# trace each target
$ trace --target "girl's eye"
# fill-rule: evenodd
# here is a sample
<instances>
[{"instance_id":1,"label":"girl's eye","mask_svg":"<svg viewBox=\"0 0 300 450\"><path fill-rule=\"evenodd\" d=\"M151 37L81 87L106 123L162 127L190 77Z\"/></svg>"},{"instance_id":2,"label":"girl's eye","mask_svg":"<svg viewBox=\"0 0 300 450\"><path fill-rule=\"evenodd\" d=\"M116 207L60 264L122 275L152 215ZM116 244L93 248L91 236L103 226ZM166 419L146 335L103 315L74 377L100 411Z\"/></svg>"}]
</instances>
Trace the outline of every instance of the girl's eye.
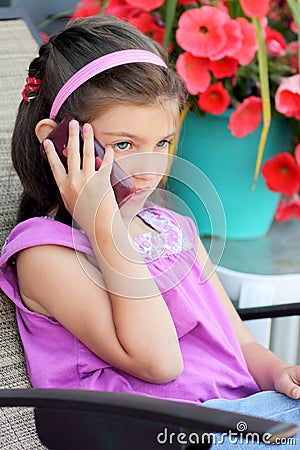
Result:
<instances>
[{"instance_id":1,"label":"girl's eye","mask_svg":"<svg viewBox=\"0 0 300 450\"><path fill-rule=\"evenodd\" d=\"M164 148L170 145L171 143L172 142L167 140L163 140L159 142L155 145L159 148Z\"/></svg>"},{"instance_id":2,"label":"girl's eye","mask_svg":"<svg viewBox=\"0 0 300 450\"><path fill-rule=\"evenodd\" d=\"M124 142L119 142L115 144L114 145L115 150L123 152L121 151L124 151L129 150L131 143L127 141L122 141Z\"/></svg>"}]
</instances>

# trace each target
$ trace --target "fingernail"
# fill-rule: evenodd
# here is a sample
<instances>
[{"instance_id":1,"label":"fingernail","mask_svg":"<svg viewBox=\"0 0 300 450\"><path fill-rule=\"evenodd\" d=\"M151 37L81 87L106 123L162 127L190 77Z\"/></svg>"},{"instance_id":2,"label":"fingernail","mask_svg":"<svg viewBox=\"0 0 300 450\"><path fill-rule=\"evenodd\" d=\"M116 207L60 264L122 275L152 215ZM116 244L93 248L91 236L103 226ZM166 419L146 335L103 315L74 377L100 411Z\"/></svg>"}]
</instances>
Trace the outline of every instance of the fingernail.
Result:
<instances>
[{"instance_id":1,"label":"fingernail","mask_svg":"<svg viewBox=\"0 0 300 450\"><path fill-rule=\"evenodd\" d=\"M45 148L47 148L49 146L50 142L50 140L49 139L45 139L43 142L44 149Z\"/></svg>"},{"instance_id":2,"label":"fingernail","mask_svg":"<svg viewBox=\"0 0 300 450\"><path fill-rule=\"evenodd\" d=\"M77 125L77 121L73 119L69 122L71 123L69 124L71 128L75 128Z\"/></svg>"},{"instance_id":3,"label":"fingernail","mask_svg":"<svg viewBox=\"0 0 300 450\"><path fill-rule=\"evenodd\" d=\"M92 131L92 127L89 123L85 123L83 127L84 132L88 132Z\"/></svg>"},{"instance_id":4,"label":"fingernail","mask_svg":"<svg viewBox=\"0 0 300 450\"><path fill-rule=\"evenodd\" d=\"M299 387L295 387L295 389L294 387L291 393L293 398L298 398L300 395L300 389Z\"/></svg>"}]
</instances>

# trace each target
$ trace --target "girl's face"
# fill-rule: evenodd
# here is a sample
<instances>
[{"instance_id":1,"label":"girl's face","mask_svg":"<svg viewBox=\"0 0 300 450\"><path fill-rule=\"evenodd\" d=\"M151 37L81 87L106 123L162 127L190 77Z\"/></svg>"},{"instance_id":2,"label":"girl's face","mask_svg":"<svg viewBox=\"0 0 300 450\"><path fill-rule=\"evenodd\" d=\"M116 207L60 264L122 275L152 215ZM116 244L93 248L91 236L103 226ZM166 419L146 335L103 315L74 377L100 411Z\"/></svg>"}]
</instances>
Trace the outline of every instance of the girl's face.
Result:
<instances>
[{"instance_id":1,"label":"girl's face","mask_svg":"<svg viewBox=\"0 0 300 450\"><path fill-rule=\"evenodd\" d=\"M130 105L118 105L110 107L106 112L91 122L96 139L104 146L110 145L114 148L115 159L134 183L136 187L136 192L127 203L143 204L147 198L157 186L166 172L168 164L169 147L177 132L178 120L178 104L174 101L166 101L163 106L159 103L144 106Z\"/></svg>"}]
</instances>

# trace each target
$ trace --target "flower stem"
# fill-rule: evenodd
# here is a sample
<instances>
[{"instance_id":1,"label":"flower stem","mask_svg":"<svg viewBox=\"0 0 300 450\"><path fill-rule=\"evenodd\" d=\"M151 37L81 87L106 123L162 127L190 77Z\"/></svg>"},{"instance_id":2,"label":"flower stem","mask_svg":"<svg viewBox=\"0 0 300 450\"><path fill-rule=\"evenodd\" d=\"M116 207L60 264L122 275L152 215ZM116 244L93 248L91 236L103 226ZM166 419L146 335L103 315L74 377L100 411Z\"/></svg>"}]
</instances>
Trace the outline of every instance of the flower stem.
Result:
<instances>
[{"instance_id":1,"label":"flower stem","mask_svg":"<svg viewBox=\"0 0 300 450\"><path fill-rule=\"evenodd\" d=\"M258 45L258 56L259 72L261 88L261 92L263 111L263 127L260 139L255 169L253 185L254 190L257 181L262 160L264 150L270 126L271 122L271 115L270 94L268 74L268 67L267 56L264 38L262 29L260 21L258 18L253 18L253 21L255 28Z\"/></svg>"},{"instance_id":2,"label":"flower stem","mask_svg":"<svg viewBox=\"0 0 300 450\"><path fill-rule=\"evenodd\" d=\"M103 14L106 9L110 1L111 0L105 0L102 7L100 11L100 15L102 12Z\"/></svg>"},{"instance_id":3,"label":"flower stem","mask_svg":"<svg viewBox=\"0 0 300 450\"><path fill-rule=\"evenodd\" d=\"M50 24L60 19L69 18L69 17L75 10L75 8L72 8L56 14L48 18L37 25L37 29L40 30L41 30Z\"/></svg>"},{"instance_id":4,"label":"flower stem","mask_svg":"<svg viewBox=\"0 0 300 450\"><path fill-rule=\"evenodd\" d=\"M76 8L77 7L73 7L73 8L65 10L50 17L45 20L36 26L40 30L41 30L57 20L66 18L70 18L71 15L75 12ZM111 0L104 0L101 9L99 13L103 13L106 9L110 1ZM99 4L101 5L102 1L103 0L99 0Z\"/></svg>"},{"instance_id":5,"label":"flower stem","mask_svg":"<svg viewBox=\"0 0 300 450\"><path fill-rule=\"evenodd\" d=\"M167 0L166 3L165 25L165 29L164 40L163 45L166 50L168 50L168 46L170 41L173 27L176 10L177 2L176 0Z\"/></svg>"}]
</instances>

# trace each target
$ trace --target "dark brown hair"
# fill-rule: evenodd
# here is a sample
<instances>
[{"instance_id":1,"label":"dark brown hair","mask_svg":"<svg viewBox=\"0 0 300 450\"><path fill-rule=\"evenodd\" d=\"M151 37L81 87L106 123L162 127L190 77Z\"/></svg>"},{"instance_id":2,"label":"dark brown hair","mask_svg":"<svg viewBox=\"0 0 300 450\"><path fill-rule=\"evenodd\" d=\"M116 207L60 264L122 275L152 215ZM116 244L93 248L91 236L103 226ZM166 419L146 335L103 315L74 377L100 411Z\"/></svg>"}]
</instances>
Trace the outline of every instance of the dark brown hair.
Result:
<instances>
[{"instance_id":1,"label":"dark brown hair","mask_svg":"<svg viewBox=\"0 0 300 450\"><path fill-rule=\"evenodd\" d=\"M42 119L49 117L51 106L56 94L65 82L77 71L92 60L109 53L121 50L139 48L158 54L167 63L167 54L157 43L127 23L109 15L99 15L70 21L64 29L52 35L49 41L40 48L39 55L30 63L28 75L42 80L38 94L28 102L23 100L19 107L12 139L12 160L24 188L19 211L18 222L32 217L48 215L51 211L56 210L56 219L71 224L71 216L65 208L48 163L40 154L38 140L35 134L35 126ZM80 122L87 122L96 118L109 105L124 103L129 104L151 104L158 101L179 100L185 95L183 85L175 71L147 63L133 63L110 69L94 77L82 85L65 101L56 119L58 123L65 115L73 114Z\"/></svg>"}]
</instances>

